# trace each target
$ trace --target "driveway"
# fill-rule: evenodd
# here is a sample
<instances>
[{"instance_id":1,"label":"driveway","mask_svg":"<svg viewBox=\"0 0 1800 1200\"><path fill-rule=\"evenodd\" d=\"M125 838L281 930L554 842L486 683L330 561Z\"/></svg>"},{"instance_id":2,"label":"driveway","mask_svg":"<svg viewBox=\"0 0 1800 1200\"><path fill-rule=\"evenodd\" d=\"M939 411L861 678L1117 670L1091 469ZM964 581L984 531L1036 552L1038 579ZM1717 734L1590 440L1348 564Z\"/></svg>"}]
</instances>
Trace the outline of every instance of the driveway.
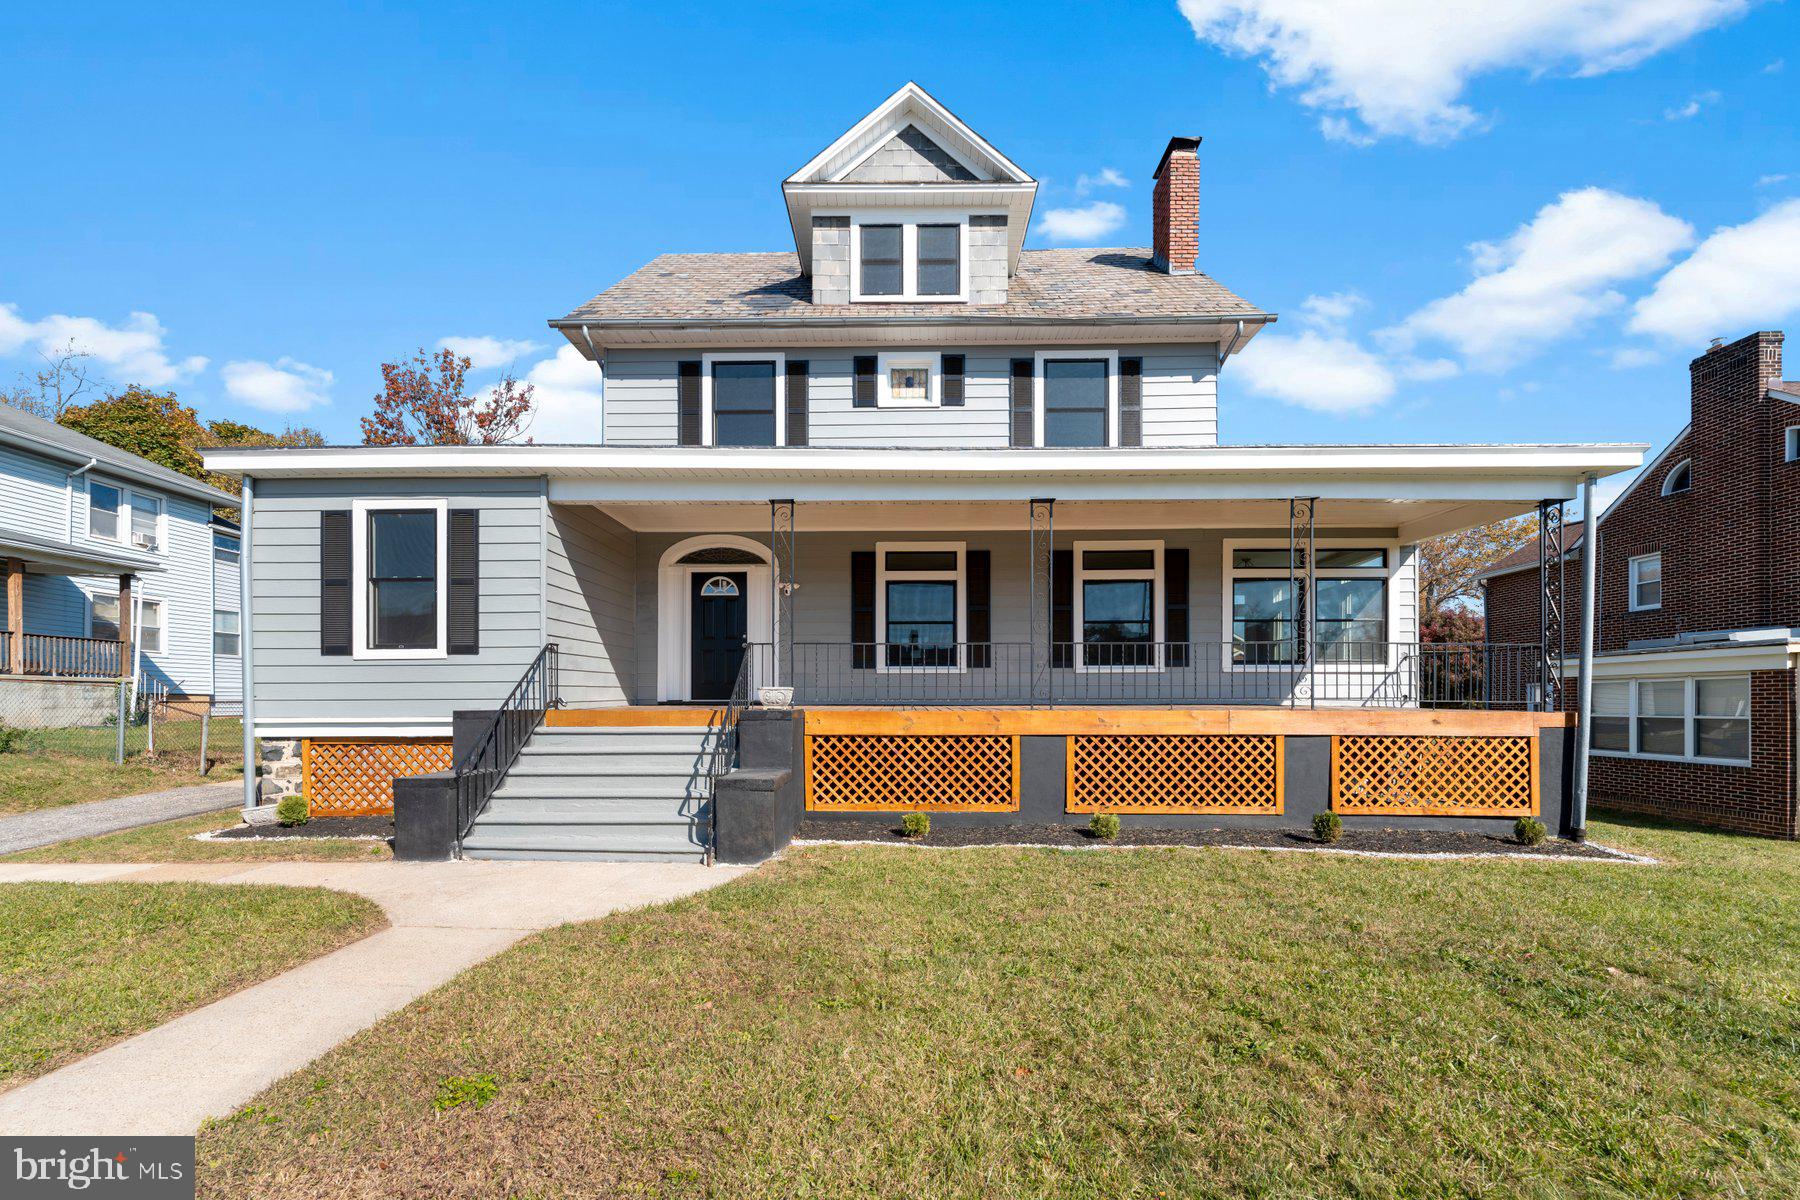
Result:
<instances>
[{"instance_id":1,"label":"driveway","mask_svg":"<svg viewBox=\"0 0 1800 1200\"><path fill-rule=\"evenodd\" d=\"M0 856L72 839L83 838L233 807L244 796L241 780L191 786L41 810L0 819Z\"/></svg>"},{"instance_id":2,"label":"driveway","mask_svg":"<svg viewBox=\"0 0 1800 1200\"><path fill-rule=\"evenodd\" d=\"M226 1116L271 1083L311 1062L341 1041L533 932L626 909L676 899L736 878L748 868L681 864L460 861L443 863L207 863L160 865L0 864L0 883L31 881L180 881L326 887L362 895L381 905L390 920L390 928L164 1024L0 1095L0 1135L188 1135L207 1118Z\"/></svg>"}]
</instances>

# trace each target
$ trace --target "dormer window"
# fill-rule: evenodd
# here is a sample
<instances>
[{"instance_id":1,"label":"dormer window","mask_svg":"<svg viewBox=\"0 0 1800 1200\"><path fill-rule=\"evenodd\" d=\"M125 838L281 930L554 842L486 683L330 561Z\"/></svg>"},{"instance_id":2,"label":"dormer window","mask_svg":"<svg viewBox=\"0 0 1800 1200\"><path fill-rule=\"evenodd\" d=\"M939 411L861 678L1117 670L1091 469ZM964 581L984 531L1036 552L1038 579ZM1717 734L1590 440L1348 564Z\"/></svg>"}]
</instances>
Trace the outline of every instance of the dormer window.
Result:
<instances>
[{"instance_id":1,"label":"dormer window","mask_svg":"<svg viewBox=\"0 0 1800 1200\"><path fill-rule=\"evenodd\" d=\"M964 214L948 220L942 213L914 218L898 214L884 213L852 218L852 302L953 302L968 299L964 267L968 220Z\"/></svg>"}]
</instances>

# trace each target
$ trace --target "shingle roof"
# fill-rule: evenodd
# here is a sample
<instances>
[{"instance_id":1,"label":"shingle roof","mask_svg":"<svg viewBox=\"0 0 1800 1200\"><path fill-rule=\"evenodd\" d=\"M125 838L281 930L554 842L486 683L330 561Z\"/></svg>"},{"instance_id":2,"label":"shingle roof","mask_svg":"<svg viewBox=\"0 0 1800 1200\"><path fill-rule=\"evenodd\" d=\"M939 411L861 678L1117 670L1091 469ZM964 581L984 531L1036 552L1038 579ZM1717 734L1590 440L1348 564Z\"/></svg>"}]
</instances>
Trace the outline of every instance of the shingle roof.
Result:
<instances>
[{"instance_id":1,"label":"shingle roof","mask_svg":"<svg viewBox=\"0 0 1800 1200\"><path fill-rule=\"evenodd\" d=\"M833 321L927 316L970 321L1112 318L1140 319L1261 317L1267 314L1204 274L1174 276L1150 268L1151 252L1143 248L1024 250L1004 305L841 304L815 305L794 253L672 254L660 256L563 318L566 322L705 321L764 318Z\"/></svg>"},{"instance_id":2,"label":"shingle roof","mask_svg":"<svg viewBox=\"0 0 1800 1200\"><path fill-rule=\"evenodd\" d=\"M1504 556L1479 573L1484 578L1509 573L1527 567L1536 568L1539 561L1539 545L1533 540ZM1565 551L1573 563L1582 541L1581 530L1572 530L1567 536Z\"/></svg>"},{"instance_id":3,"label":"shingle roof","mask_svg":"<svg viewBox=\"0 0 1800 1200\"><path fill-rule=\"evenodd\" d=\"M6 405L0 405L0 441L28 441L40 447L47 445L79 460L91 458L140 482L156 484L167 490L220 505L237 506L238 498L195 479L51 421L43 419Z\"/></svg>"}]
</instances>

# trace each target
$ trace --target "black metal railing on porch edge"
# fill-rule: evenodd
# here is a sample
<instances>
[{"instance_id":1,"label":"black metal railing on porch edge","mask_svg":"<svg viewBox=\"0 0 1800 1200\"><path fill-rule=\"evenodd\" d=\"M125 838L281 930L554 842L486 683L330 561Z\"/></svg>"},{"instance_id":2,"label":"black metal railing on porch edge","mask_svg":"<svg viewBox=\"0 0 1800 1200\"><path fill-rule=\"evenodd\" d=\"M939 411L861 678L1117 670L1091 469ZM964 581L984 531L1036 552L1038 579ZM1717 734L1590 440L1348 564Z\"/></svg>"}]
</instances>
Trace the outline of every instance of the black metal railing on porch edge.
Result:
<instances>
[{"instance_id":1,"label":"black metal railing on porch edge","mask_svg":"<svg viewBox=\"0 0 1800 1200\"><path fill-rule=\"evenodd\" d=\"M707 865L712 864L717 831L717 812L716 795L717 781L731 770L737 763L737 725L742 712L750 703L756 656L747 643L746 653L738 665L717 733L710 750L707 774L708 839L705 852Z\"/></svg>"},{"instance_id":2,"label":"black metal railing on porch edge","mask_svg":"<svg viewBox=\"0 0 1800 1200\"><path fill-rule=\"evenodd\" d=\"M530 737L541 726L546 712L560 704L558 646L550 642L539 653L497 711L483 734L452 768L457 797L458 843L465 838Z\"/></svg>"},{"instance_id":3,"label":"black metal railing on porch edge","mask_svg":"<svg viewBox=\"0 0 1800 1200\"><path fill-rule=\"evenodd\" d=\"M1042 645L997 642L940 644L796 642L780 662L773 643L748 643L737 688L754 694L775 683L792 688L794 705L1020 706L1233 704L1526 710L1539 706L1541 649L1533 645L1461 644L1288 639L1275 641L1187 642L1099 641Z\"/></svg>"}]
</instances>

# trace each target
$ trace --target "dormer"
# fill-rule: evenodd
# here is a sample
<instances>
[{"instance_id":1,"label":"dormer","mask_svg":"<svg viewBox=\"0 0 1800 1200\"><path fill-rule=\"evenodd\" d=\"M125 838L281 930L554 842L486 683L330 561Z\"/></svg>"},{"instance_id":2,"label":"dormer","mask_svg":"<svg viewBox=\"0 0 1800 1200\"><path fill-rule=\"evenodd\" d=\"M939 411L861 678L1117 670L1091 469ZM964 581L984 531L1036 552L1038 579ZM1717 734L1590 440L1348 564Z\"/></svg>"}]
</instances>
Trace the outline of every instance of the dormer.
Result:
<instances>
[{"instance_id":1,"label":"dormer","mask_svg":"<svg viewBox=\"0 0 1800 1200\"><path fill-rule=\"evenodd\" d=\"M909 82L785 181L783 189L802 271L809 276L815 305L906 304L1003 304L1020 258L1038 184L915 83Z\"/></svg>"}]
</instances>

